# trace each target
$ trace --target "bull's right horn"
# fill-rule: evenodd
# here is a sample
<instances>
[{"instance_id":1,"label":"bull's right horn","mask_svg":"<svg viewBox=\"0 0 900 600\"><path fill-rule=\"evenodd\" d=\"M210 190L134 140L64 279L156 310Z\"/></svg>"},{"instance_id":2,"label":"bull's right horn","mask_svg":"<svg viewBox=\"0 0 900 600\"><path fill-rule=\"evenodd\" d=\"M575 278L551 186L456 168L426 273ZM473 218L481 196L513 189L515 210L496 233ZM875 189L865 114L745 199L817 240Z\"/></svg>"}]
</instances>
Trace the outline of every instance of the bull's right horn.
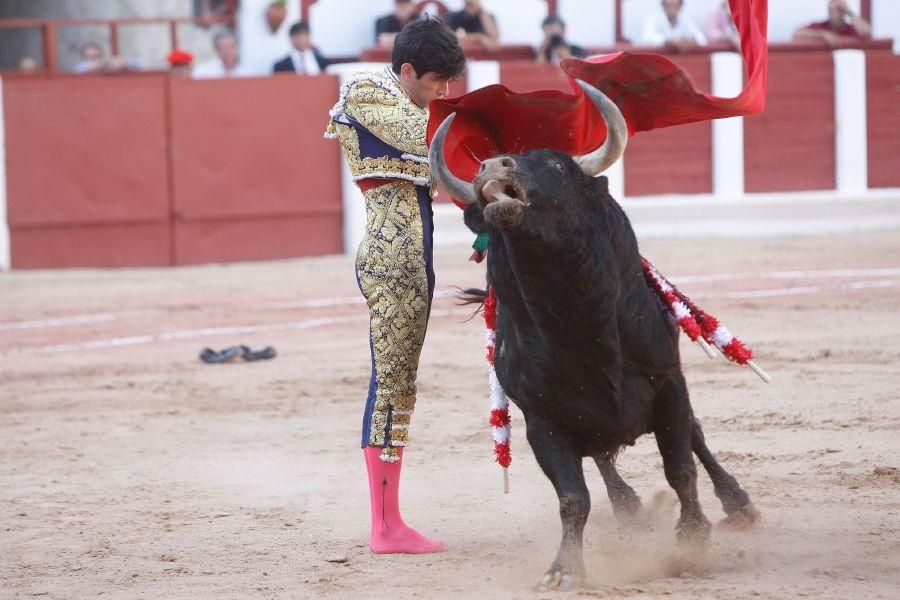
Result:
<instances>
[{"instance_id":1,"label":"bull's right horn","mask_svg":"<svg viewBox=\"0 0 900 600\"><path fill-rule=\"evenodd\" d=\"M436 132L429 150L429 165L432 177L439 184L455 199L467 205L476 202L476 193L473 185L455 176L449 169L445 162L444 153L444 144L447 133L457 113L452 113L445 119Z\"/></svg>"},{"instance_id":2,"label":"bull's right horn","mask_svg":"<svg viewBox=\"0 0 900 600\"><path fill-rule=\"evenodd\" d=\"M628 139L627 123L617 105L604 94L589 84L581 80L575 80L595 105L601 114L607 127L607 136L605 141L597 150L581 156L573 157L575 161L586 175L593 177L598 175L614 164L624 153Z\"/></svg>"}]
</instances>

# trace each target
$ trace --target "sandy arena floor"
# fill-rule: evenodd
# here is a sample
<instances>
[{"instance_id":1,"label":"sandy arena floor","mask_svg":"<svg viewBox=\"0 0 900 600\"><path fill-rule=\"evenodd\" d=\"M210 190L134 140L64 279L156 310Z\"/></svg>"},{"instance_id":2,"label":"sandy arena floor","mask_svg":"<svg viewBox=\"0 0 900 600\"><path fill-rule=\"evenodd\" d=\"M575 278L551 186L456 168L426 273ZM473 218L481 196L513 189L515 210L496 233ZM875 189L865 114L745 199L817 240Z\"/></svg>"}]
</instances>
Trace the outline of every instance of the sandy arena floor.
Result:
<instances>
[{"instance_id":1,"label":"sandy arena floor","mask_svg":"<svg viewBox=\"0 0 900 600\"><path fill-rule=\"evenodd\" d=\"M364 465L357 441L368 370L366 313L358 298L349 257L175 269L0 273L0 598L558 598L532 589L555 554L560 529L555 494L535 464L516 411L510 496L502 495L500 470L491 460L482 323L446 297L437 300L420 372L420 393L401 494L408 522L447 541L449 552L430 556L372 556L367 549L368 513ZM756 350L757 360L775 379L766 386L747 369L707 358L685 341L682 354L696 409L713 450L753 497L764 520L749 533L717 529L704 556L681 556L672 531L677 515L653 440L647 437L621 455L619 468L652 508L645 528L630 531L616 524L596 469L585 463L594 504L586 532L587 588L575 596L620 598L898 598L900 579L900 231L878 233L771 239L649 240L642 252ZM438 289L482 283L482 267L466 262L467 249L441 249L437 256ZM207 366L196 359L202 346L275 345L280 353L273 361ZM715 521L723 516L705 475L700 488L707 515Z\"/></svg>"}]
</instances>

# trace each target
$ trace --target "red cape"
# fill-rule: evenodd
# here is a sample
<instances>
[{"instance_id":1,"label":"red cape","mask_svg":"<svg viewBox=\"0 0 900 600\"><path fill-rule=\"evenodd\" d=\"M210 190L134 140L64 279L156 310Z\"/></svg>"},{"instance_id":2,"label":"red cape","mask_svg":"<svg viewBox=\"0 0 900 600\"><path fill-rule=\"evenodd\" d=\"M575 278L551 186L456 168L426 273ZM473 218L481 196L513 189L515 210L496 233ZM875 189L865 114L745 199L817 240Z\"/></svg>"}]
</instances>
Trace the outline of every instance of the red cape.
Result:
<instances>
[{"instance_id":1,"label":"red cape","mask_svg":"<svg viewBox=\"0 0 900 600\"><path fill-rule=\"evenodd\" d=\"M616 102L628 123L629 133L713 119L756 114L762 111L765 103L767 64L767 0L729 0L733 17L741 38L741 51L746 68L748 84L741 94L734 98L723 98L699 92L694 87L688 75L668 58L657 54L621 52L587 59L566 59L561 66L568 76L584 80L599 89ZM427 139L429 144L437 128L449 114L456 112L457 116L447 138L445 149L447 164L456 175L467 180L475 178L481 160L501 154L517 154L536 149L549 148L580 155L597 148L606 138L606 128L597 111L573 81L574 95L555 91L516 93L501 85L491 85L454 99L432 101Z\"/></svg>"}]
</instances>

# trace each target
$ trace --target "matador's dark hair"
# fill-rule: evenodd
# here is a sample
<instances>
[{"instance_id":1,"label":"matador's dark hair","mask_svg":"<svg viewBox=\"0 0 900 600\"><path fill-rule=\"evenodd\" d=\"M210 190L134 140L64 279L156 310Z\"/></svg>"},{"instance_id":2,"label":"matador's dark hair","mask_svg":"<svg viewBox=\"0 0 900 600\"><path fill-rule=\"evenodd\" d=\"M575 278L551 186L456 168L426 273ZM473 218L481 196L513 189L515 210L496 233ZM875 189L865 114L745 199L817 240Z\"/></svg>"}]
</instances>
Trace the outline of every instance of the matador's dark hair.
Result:
<instances>
[{"instance_id":1,"label":"matador's dark hair","mask_svg":"<svg viewBox=\"0 0 900 600\"><path fill-rule=\"evenodd\" d=\"M392 70L399 75L403 63L410 63L414 68L418 78L432 71L441 79L454 79L465 71L466 59L455 35L438 19L428 17L408 23L396 37L392 53Z\"/></svg>"}]
</instances>

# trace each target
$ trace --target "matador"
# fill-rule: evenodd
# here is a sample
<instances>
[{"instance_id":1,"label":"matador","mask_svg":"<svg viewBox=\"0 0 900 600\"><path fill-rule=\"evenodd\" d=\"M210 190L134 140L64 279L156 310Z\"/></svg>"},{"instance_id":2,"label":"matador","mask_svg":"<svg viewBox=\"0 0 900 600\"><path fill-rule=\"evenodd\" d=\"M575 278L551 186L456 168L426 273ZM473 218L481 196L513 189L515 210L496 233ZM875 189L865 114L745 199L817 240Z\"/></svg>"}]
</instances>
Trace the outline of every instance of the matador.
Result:
<instances>
[{"instance_id":1,"label":"matador","mask_svg":"<svg viewBox=\"0 0 900 600\"><path fill-rule=\"evenodd\" d=\"M432 195L426 143L429 102L448 95L448 84L465 70L465 58L455 37L439 20L425 19L409 23L395 39L391 65L377 71L354 75L343 83L339 100L332 110L326 137L338 138L353 178L366 197L366 229L356 256L356 279L369 308L372 370L363 418L362 441L369 480L371 511L370 549L377 553L423 553L444 551L444 544L421 535L402 521L398 498L400 472L416 400L416 379L420 352L423 345L434 291Z\"/></svg>"}]
</instances>

